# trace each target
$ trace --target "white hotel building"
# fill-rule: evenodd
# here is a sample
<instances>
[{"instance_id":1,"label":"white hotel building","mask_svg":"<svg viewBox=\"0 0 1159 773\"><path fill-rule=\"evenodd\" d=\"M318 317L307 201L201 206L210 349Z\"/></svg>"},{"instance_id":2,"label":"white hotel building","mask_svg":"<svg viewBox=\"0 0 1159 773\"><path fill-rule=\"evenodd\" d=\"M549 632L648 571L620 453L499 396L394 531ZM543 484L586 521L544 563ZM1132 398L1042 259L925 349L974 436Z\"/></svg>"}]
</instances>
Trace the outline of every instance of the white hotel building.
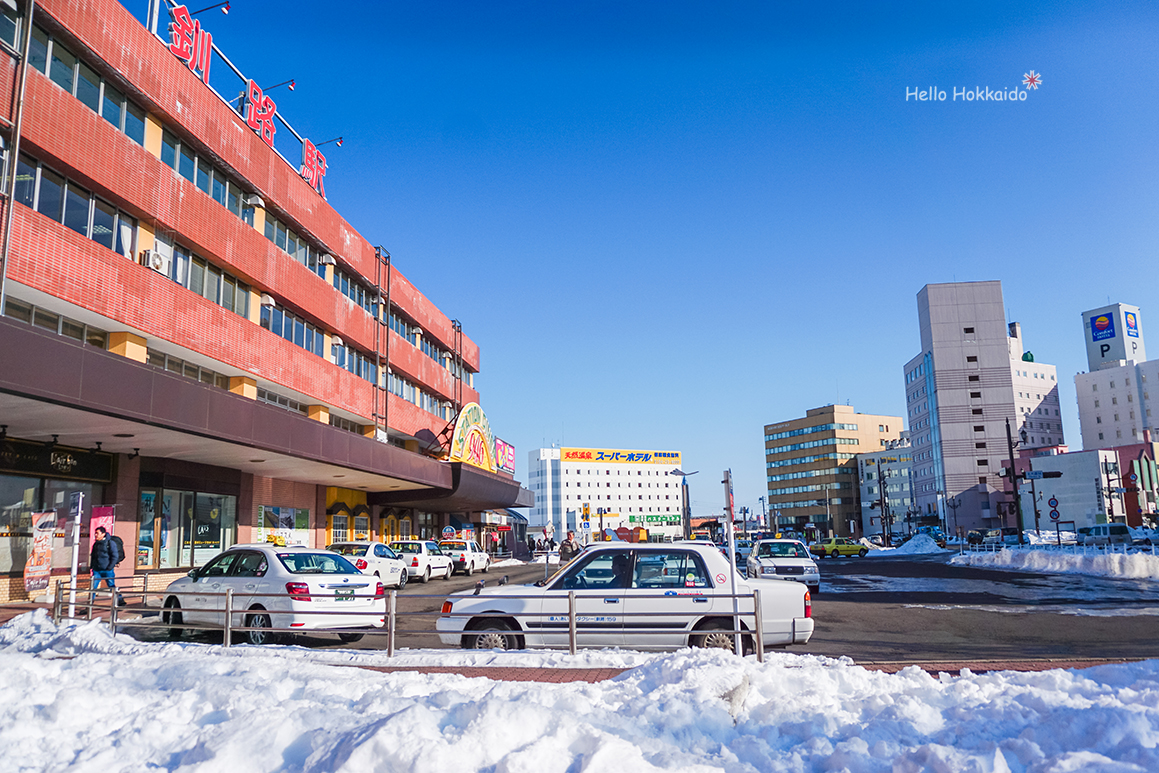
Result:
<instances>
[{"instance_id":1,"label":"white hotel building","mask_svg":"<svg viewBox=\"0 0 1159 773\"><path fill-rule=\"evenodd\" d=\"M549 524L554 528L556 541L568 530L575 530L578 537L583 537L583 513L585 504L590 512L591 535L599 534L601 514L604 529L647 528L649 541L666 541L683 538L682 514L683 508L680 469L681 453L673 451L554 447L530 450L528 466L529 487L535 492L535 505L529 513L529 532L539 532Z\"/></svg>"}]
</instances>

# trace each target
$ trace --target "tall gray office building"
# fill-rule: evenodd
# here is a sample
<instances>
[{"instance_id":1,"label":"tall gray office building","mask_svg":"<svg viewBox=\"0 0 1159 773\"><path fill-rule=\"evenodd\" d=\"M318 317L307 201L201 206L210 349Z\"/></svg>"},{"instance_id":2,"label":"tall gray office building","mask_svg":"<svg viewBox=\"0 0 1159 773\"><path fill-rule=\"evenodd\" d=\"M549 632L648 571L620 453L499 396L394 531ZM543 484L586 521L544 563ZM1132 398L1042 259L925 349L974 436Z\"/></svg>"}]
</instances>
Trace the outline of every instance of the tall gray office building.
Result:
<instances>
[{"instance_id":1,"label":"tall gray office building","mask_svg":"<svg viewBox=\"0 0 1159 773\"><path fill-rule=\"evenodd\" d=\"M1007 463L1006 419L1010 420L1013 437L1023 450L1064 445L1055 366L1038 362L1024 346L1020 324L1006 322L1001 283L997 281L928 284L917 294L921 352L906 364L904 371L909 426L912 440L914 499L926 521L935 516L951 531L955 524L946 522L946 499L954 500L959 530L1013 525L1007 482L999 473Z\"/></svg>"}]
</instances>

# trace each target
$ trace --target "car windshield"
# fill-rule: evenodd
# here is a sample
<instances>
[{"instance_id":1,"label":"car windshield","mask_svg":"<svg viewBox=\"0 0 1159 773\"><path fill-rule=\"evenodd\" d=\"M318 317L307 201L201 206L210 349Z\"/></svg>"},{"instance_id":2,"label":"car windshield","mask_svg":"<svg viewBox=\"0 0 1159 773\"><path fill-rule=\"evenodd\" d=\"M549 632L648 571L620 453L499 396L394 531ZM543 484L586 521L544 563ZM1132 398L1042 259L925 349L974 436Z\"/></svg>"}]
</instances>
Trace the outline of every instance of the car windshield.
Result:
<instances>
[{"instance_id":1,"label":"car windshield","mask_svg":"<svg viewBox=\"0 0 1159 773\"><path fill-rule=\"evenodd\" d=\"M390 545L397 552L408 554L422 554L422 543L414 542L395 542Z\"/></svg>"},{"instance_id":2,"label":"car windshield","mask_svg":"<svg viewBox=\"0 0 1159 773\"><path fill-rule=\"evenodd\" d=\"M800 547L798 543L761 543L758 548L758 557L784 557L805 558L809 557L806 551Z\"/></svg>"},{"instance_id":3,"label":"car windshield","mask_svg":"<svg viewBox=\"0 0 1159 773\"><path fill-rule=\"evenodd\" d=\"M359 572L351 563L341 556L331 552L288 552L276 554L280 561L287 570L294 574L359 574Z\"/></svg>"},{"instance_id":4,"label":"car windshield","mask_svg":"<svg viewBox=\"0 0 1159 773\"><path fill-rule=\"evenodd\" d=\"M367 552L368 545L364 544L333 544L327 549L344 556L362 556Z\"/></svg>"}]
</instances>

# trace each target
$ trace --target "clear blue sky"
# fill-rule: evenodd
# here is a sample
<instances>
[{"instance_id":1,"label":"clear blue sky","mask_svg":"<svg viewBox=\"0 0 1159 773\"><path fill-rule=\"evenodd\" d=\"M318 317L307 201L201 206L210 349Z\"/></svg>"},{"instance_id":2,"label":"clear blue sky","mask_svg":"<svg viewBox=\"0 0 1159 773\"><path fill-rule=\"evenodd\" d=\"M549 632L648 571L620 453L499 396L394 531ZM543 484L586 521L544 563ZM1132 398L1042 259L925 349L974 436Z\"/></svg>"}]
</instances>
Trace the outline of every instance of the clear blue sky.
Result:
<instances>
[{"instance_id":1,"label":"clear blue sky","mask_svg":"<svg viewBox=\"0 0 1159 773\"><path fill-rule=\"evenodd\" d=\"M721 471L732 468L738 504L754 507L765 491L762 428L820 405L848 401L864 412L905 415L902 366L919 348L915 295L928 282L1000 279L1009 311L1038 360L1058 365L1067 437L1080 446L1072 377L1086 366L1079 313L1112 300L1140 305L1142 328L1159 348L1156 289L1159 194L1159 6L1151 2L965 3L721 3L659 2L267 3L237 0L228 16L200 15L228 56L261 84L298 79L277 105L300 132L319 140L343 134L346 144L329 150L328 199L365 237L390 249L398 268L481 345L481 400L497 435L516 445L520 479L526 480L526 451L545 444L669 449L683 451L696 515L721 511ZM952 101L953 88L1012 89L1033 68L1044 81L1023 103ZM945 103L905 101L906 89L946 89ZM143 18L144 1L125 0Z\"/></svg>"}]
</instances>

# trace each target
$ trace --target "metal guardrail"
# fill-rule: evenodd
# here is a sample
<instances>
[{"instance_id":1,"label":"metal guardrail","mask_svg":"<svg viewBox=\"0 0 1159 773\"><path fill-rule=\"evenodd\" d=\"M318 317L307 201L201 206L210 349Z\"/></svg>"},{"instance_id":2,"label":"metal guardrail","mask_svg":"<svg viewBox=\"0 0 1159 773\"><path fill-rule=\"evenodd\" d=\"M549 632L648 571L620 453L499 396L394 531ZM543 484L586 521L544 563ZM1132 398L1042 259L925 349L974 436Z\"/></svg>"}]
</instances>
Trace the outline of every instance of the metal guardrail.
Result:
<instances>
[{"instance_id":1,"label":"metal guardrail","mask_svg":"<svg viewBox=\"0 0 1159 773\"><path fill-rule=\"evenodd\" d=\"M268 616L294 614L314 616L354 616L379 617L383 622L382 627L350 628L282 628L235 624L234 617L257 614L253 608L234 608L235 595L232 589L221 592L192 592L151 591L132 587L92 590L91 583L69 585L63 580L57 580L52 615L56 624L69 617L64 613L66 595L75 594L80 619L90 620L107 612L111 632L133 628L174 628L197 631L223 631L223 647L231 647L233 634L254 631L264 631L274 634L356 634L386 637L387 657L395 656L397 634L442 634L439 630L398 628L398 622L406 617L397 611L398 590L392 590L380 598L384 601L381 609L353 611L343 609L295 611L262 608L260 612ZM222 625L181 622L179 623L121 619L117 599L121 594L141 599L141 603L163 615L170 609L179 614L189 608L150 607L149 598L198 596L223 598ZM750 639L759 662L764 662L764 631L759 589L749 594L703 594L705 598L738 601L733 611L712 612L711 618L733 618L733 629L712 629L734 636L734 648L744 649L740 638ZM627 618L679 617L681 613L667 612L617 612L625 621L624 632L636 635L671 635L672 631L628 627ZM580 617L576 609L576 592L568 591L568 651L577 654ZM457 613L452 611L441 616L480 619L513 617L509 612L480 613L474 612ZM407 594L407 598L450 599L454 601L489 597L482 593L472 596L449 596L445 594ZM245 594L247 598L287 598L304 595L300 593ZM503 594L502 599L543 599L542 594ZM658 593L633 596L634 599L663 599L672 597ZM530 613L521 617L548 618L556 616L549 613ZM745 628L742 617L751 617L754 621L753 629ZM310 592L309 596L329 598L328 594ZM703 618L704 614L686 613L689 618ZM520 635L523 631L511 631L511 635ZM747 608L746 600L752 602L752 609ZM461 635L471 635L470 630L464 630Z\"/></svg>"},{"instance_id":2,"label":"metal guardrail","mask_svg":"<svg viewBox=\"0 0 1159 773\"><path fill-rule=\"evenodd\" d=\"M959 545L959 553L970 552L982 553L999 552L1003 550L1033 550L1077 555L1122 554L1126 555L1141 554L1159 555L1156 551L1156 544L1138 546L1124 543L1091 545L1073 543L1060 545L1047 543L1015 545L996 543L988 544Z\"/></svg>"}]
</instances>

